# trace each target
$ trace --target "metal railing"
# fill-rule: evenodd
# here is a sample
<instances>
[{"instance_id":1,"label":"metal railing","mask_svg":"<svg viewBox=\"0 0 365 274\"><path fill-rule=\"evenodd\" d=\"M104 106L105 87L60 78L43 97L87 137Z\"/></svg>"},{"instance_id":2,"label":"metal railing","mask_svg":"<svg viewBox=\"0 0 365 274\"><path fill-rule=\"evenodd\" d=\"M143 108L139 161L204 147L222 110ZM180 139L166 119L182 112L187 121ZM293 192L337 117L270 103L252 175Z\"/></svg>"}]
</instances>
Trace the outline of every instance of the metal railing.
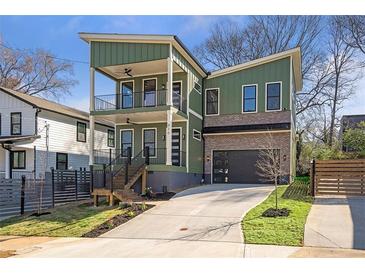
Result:
<instances>
[{"instance_id":1,"label":"metal railing","mask_svg":"<svg viewBox=\"0 0 365 274\"><path fill-rule=\"evenodd\" d=\"M101 95L95 96L95 110L98 111L108 110L127 109L146 108L150 107L163 106L167 106L167 90L163 88L163 90L136 92L128 94L117 94ZM186 113L187 105L187 100L177 93L174 93L173 96L172 105L179 110Z\"/></svg>"}]
</instances>

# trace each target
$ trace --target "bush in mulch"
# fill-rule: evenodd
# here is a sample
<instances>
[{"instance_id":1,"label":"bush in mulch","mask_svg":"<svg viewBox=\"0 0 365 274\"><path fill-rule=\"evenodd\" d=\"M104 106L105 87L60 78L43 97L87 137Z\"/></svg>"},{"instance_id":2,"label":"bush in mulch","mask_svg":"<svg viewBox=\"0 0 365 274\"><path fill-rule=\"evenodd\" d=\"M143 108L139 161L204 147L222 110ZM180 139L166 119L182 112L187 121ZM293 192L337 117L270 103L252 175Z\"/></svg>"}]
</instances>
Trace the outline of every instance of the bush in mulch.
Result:
<instances>
[{"instance_id":1,"label":"bush in mulch","mask_svg":"<svg viewBox=\"0 0 365 274\"><path fill-rule=\"evenodd\" d=\"M122 224L137 216L147 210L154 206L153 205L137 204L131 203L133 204L123 203L120 207L121 210L125 210L123 214L117 215L105 222L100 225L94 229L81 236L91 238L97 237Z\"/></svg>"},{"instance_id":2,"label":"bush in mulch","mask_svg":"<svg viewBox=\"0 0 365 274\"><path fill-rule=\"evenodd\" d=\"M291 211L286 208L277 209L273 208L270 208L266 210L262 213L263 218L264 217L288 217L290 212Z\"/></svg>"},{"instance_id":3,"label":"bush in mulch","mask_svg":"<svg viewBox=\"0 0 365 274\"><path fill-rule=\"evenodd\" d=\"M159 193L147 192L146 195L141 196L146 200L153 201L166 201L171 199L176 193L172 192L165 192Z\"/></svg>"}]
</instances>

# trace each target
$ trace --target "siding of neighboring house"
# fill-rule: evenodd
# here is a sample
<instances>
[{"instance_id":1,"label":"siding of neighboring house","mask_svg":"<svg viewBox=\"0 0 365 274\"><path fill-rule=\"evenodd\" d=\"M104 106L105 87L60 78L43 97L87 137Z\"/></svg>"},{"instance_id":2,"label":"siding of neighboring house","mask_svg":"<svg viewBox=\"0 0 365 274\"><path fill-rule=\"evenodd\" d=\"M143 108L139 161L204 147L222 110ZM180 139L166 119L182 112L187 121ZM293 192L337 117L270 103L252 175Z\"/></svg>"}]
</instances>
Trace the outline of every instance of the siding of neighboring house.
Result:
<instances>
[{"instance_id":1,"label":"siding of neighboring house","mask_svg":"<svg viewBox=\"0 0 365 274\"><path fill-rule=\"evenodd\" d=\"M163 59L167 58L169 54L169 44L158 44L136 43L107 42L102 42L94 41L91 44L91 67L100 67L116 65L121 64L126 64L156 60Z\"/></svg>"},{"instance_id":2,"label":"siding of neighboring house","mask_svg":"<svg viewBox=\"0 0 365 274\"><path fill-rule=\"evenodd\" d=\"M31 135L35 134L35 117L36 109L31 106L31 105L24 102L12 96L0 91L0 103L1 125L1 136L10 136L11 134L10 126L11 120L11 112L22 112L22 135Z\"/></svg>"}]
</instances>

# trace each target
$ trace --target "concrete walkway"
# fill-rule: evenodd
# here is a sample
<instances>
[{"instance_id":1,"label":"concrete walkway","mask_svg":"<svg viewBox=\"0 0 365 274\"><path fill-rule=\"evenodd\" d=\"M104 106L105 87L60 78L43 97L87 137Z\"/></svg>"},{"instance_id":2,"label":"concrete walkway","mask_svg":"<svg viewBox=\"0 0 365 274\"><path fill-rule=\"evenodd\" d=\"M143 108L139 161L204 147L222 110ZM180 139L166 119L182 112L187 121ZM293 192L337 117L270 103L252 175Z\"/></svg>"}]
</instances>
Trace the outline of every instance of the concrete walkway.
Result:
<instances>
[{"instance_id":1,"label":"concrete walkway","mask_svg":"<svg viewBox=\"0 0 365 274\"><path fill-rule=\"evenodd\" d=\"M349 249L365 249L365 197L328 197L320 197L316 198L308 217L305 228L304 245L312 247L348 248Z\"/></svg>"},{"instance_id":2,"label":"concrete walkway","mask_svg":"<svg viewBox=\"0 0 365 274\"><path fill-rule=\"evenodd\" d=\"M208 185L189 189L179 193L172 199L155 207L96 239L76 238L64 238L37 245L19 252L21 257L244 257L244 248L241 229L241 221L244 214L250 209L265 199L273 189L273 186L263 185Z\"/></svg>"}]
</instances>

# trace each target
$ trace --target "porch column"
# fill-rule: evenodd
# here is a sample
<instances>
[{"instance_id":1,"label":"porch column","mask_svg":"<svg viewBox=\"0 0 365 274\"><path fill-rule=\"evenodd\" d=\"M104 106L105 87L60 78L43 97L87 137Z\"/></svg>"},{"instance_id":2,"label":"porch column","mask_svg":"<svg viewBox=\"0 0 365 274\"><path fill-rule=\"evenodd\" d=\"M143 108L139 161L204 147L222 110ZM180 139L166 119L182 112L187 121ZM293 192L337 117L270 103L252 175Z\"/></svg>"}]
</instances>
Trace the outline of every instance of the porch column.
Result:
<instances>
[{"instance_id":1,"label":"porch column","mask_svg":"<svg viewBox=\"0 0 365 274\"><path fill-rule=\"evenodd\" d=\"M120 86L120 82L119 80L114 83L116 83L115 87L116 99L115 104L116 102L116 109L122 108L121 107L121 93Z\"/></svg>"},{"instance_id":2,"label":"porch column","mask_svg":"<svg viewBox=\"0 0 365 274\"><path fill-rule=\"evenodd\" d=\"M10 154L9 150L4 149L5 151L5 179L10 179Z\"/></svg>"},{"instance_id":3,"label":"porch column","mask_svg":"<svg viewBox=\"0 0 365 274\"><path fill-rule=\"evenodd\" d=\"M89 154L89 165L93 165L94 163L94 133L95 123L94 116L90 113L95 110L95 69L91 67L90 68L90 108L89 106L90 112L89 124L90 130L90 135Z\"/></svg>"},{"instance_id":4,"label":"porch column","mask_svg":"<svg viewBox=\"0 0 365 274\"><path fill-rule=\"evenodd\" d=\"M168 111L167 109L167 115L166 136L166 165L172 165L172 150L172 124L173 120L172 115L172 111L170 107ZM168 106L172 106L172 101L173 95L172 97L173 87L173 69L172 50L172 46L170 43L170 49L169 56L167 59L168 68L167 75L167 98L166 102Z\"/></svg>"}]
</instances>

